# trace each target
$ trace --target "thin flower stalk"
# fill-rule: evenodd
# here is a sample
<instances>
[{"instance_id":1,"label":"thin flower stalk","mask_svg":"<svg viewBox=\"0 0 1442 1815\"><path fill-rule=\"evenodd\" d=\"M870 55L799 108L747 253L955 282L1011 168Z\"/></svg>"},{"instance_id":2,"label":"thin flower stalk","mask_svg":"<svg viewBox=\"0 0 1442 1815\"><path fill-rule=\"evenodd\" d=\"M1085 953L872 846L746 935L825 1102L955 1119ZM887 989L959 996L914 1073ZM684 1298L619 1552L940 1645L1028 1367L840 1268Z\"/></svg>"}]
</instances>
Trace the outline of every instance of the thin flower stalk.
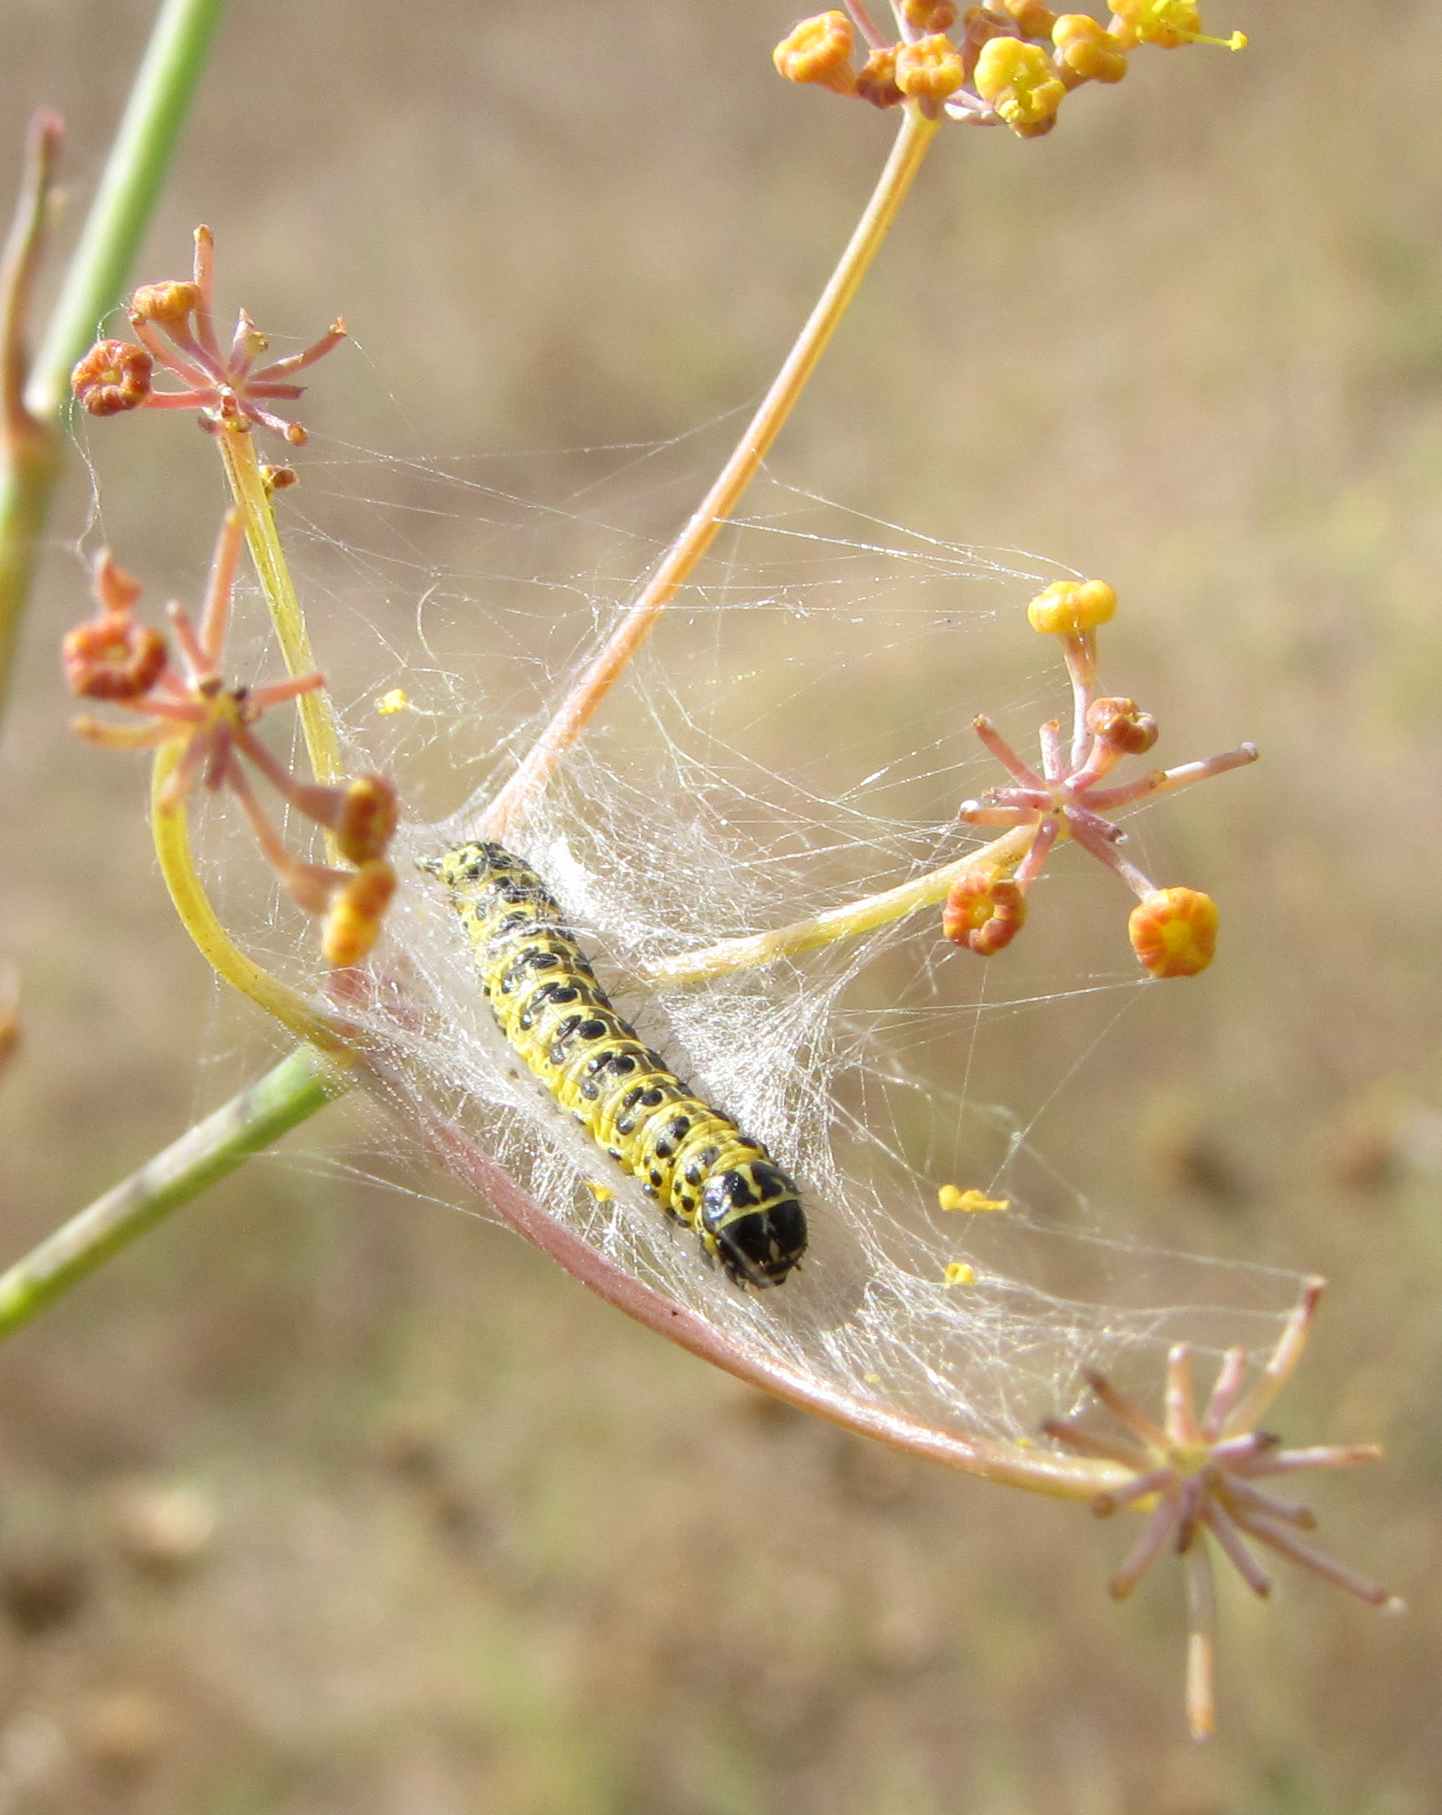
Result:
<instances>
[{"instance_id":1,"label":"thin flower stalk","mask_svg":"<svg viewBox=\"0 0 1442 1815\"><path fill-rule=\"evenodd\" d=\"M30 304L44 243L45 223L64 129L56 115L41 111L32 116L27 133L23 173L14 217L0 260L0 706L4 699L25 603L28 598L40 533L60 459L56 423L33 412L25 400L28 360L26 336Z\"/></svg>"},{"instance_id":2,"label":"thin flower stalk","mask_svg":"<svg viewBox=\"0 0 1442 1815\"><path fill-rule=\"evenodd\" d=\"M583 731L734 510L786 422L881 245L925 158L939 123L917 107L907 107L891 153L868 204L826 286L761 403L708 492L607 641L575 681L546 727L487 809L478 835L501 839L535 792L543 787Z\"/></svg>"},{"instance_id":3,"label":"thin flower stalk","mask_svg":"<svg viewBox=\"0 0 1442 1815\"><path fill-rule=\"evenodd\" d=\"M288 672L293 676L305 675L315 667L307 626L275 522L270 490L256 452L253 436L237 425L227 428L217 438L233 498L242 515L247 543ZM338 724L329 692L303 695L298 704L303 735L312 771L318 782L329 784L337 781L343 772Z\"/></svg>"},{"instance_id":4,"label":"thin flower stalk","mask_svg":"<svg viewBox=\"0 0 1442 1815\"><path fill-rule=\"evenodd\" d=\"M975 851L892 888L761 933L725 940L643 966L638 973L642 981L666 987L688 985L816 950L838 940L862 936L927 907L936 907L967 876L1007 868L1021 861L1032 839L1028 830L1010 831Z\"/></svg>"},{"instance_id":5,"label":"thin flower stalk","mask_svg":"<svg viewBox=\"0 0 1442 1815\"><path fill-rule=\"evenodd\" d=\"M14 964L0 964L0 1076L13 1060L20 1044L21 1034L20 991L19 973Z\"/></svg>"},{"instance_id":6,"label":"thin flower stalk","mask_svg":"<svg viewBox=\"0 0 1442 1815\"><path fill-rule=\"evenodd\" d=\"M193 865L185 810L168 799L182 755L178 744L170 742L157 751L152 768L151 805L152 837L163 880L182 925L215 973L299 1038L308 1041L337 1061L352 1057L343 1038L300 996L247 956L230 937L214 909Z\"/></svg>"},{"instance_id":7,"label":"thin flower stalk","mask_svg":"<svg viewBox=\"0 0 1442 1815\"><path fill-rule=\"evenodd\" d=\"M1061 1456L1028 1444L947 1431L840 1389L728 1335L704 1317L656 1291L587 1240L579 1230L555 1218L510 1177L497 1160L437 1111L422 1103L418 1110L421 1134L444 1169L478 1193L515 1230L606 1303L713 1366L754 1387L857 1434L981 1478L1056 1498L1089 1501L1123 1482L1123 1470L1111 1462ZM386 1084L385 1064L373 1054L367 1061L368 1075Z\"/></svg>"}]
</instances>

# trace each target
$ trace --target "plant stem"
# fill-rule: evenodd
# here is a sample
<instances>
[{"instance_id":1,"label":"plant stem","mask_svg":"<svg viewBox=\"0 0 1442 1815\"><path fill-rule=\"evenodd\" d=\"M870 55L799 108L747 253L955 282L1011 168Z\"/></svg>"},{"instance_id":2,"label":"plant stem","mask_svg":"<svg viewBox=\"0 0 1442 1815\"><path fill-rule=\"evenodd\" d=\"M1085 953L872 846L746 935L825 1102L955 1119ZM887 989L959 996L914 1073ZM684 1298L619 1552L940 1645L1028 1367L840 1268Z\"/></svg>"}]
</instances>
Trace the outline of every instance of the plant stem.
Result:
<instances>
[{"instance_id":1,"label":"plant stem","mask_svg":"<svg viewBox=\"0 0 1442 1815\"><path fill-rule=\"evenodd\" d=\"M216 436L232 494L244 520L247 541L288 671L293 676L311 673L316 667L305 620L276 528L270 497L262 476L252 434L243 426L222 425ZM297 703L312 771L319 782L332 783L342 774L339 739L332 701L325 689L301 695Z\"/></svg>"},{"instance_id":2,"label":"plant stem","mask_svg":"<svg viewBox=\"0 0 1442 1815\"><path fill-rule=\"evenodd\" d=\"M896 142L870 200L826 286L756 412L719 475L610 637L574 684L547 726L490 806L482 822L482 836L501 837L532 794L546 783L648 636L657 619L697 565L760 466L790 414L876 254L919 169L940 123L908 104Z\"/></svg>"},{"instance_id":3,"label":"plant stem","mask_svg":"<svg viewBox=\"0 0 1442 1815\"><path fill-rule=\"evenodd\" d=\"M891 889L766 932L727 940L644 967L639 974L643 981L664 985L688 984L818 948L839 939L858 936L944 900L957 879L976 869L1008 871L1019 861L1035 837L1035 828L1019 827L966 856Z\"/></svg>"},{"instance_id":4,"label":"plant stem","mask_svg":"<svg viewBox=\"0 0 1442 1815\"><path fill-rule=\"evenodd\" d=\"M302 1047L132 1175L56 1230L0 1276L0 1337L8 1336L30 1321L39 1311L159 1222L310 1116L348 1087L348 1076L314 1047Z\"/></svg>"},{"instance_id":5,"label":"plant stem","mask_svg":"<svg viewBox=\"0 0 1442 1815\"><path fill-rule=\"evenodd\" d=\"M69 371L94 338L99 320L117 301L169 165L182 126L205 66L213 34L223 11L224 0L165 0L157 17L99 187L32 370L26 401L36 417L55 418L68 394Z\"/></svg>"},{"instance_id":6,"label":"plant stem","mask_svg":"<svg viewBox=\"0 0 1442 1815\"><path fill-rule=\"evenodd\" d=\"M151 795L152 838L163 879L180 920L200 952L216 973L293 1033L327 1051L335 1060L349 1051L341 1037L310 1009L303 998L255 963L236 946L217 917L193 866L184 807L164 804L164 790L179 760L182 744L179 740L161 746L153 760Z\"/></svg>"},{"instance_id":7,"label":"plant stem","mask_svg":"<svg viewBox=\"0 0 1442 1815\"><path fill-rule=\"evenodd\" d=\"M31 119L26 139L25 160L15 214L0 260L0 707L4 700L25 601L29 593L44 512L58 464L58 439L53 424L36 418L25 405L26 333L31 297L42 254L46 220L64 128L57 116L40 110Z\"/></svg>"},{"instance_id":8,"label":"plant stem","mask_svg":"<svg viewBox=\"0 0 1442 1815\"><path fill-rule=\"evenodd\" d=\"M432 1109L422 1105L419 1120L427 1141L448 1172L477 1192L515 1230L599 1298L671 1342L750 1385L856 1433L975 1476L1057 1498L1090 1500L1130 1479L1130 1471L1107 1460L1066 1456L1030 1444L947 1431L825 1382L751 1342L728 1335L704 1317L656 1291L588 1241L578 1230L548 1214L493 1158Z\"/></svg>"},{"instance_id":9,"label":"plant stem","mask_svg":"<svg viewBox=\"0 0 1442 1815\"><path fill-rule=\"evenodd\" d=\"M483 1197L508 1225L605 1302L701 1359L744 1382L864 1436L972 1475L1053 1497L1090 1500L1128 1480L1128 1470L1104 1460L1064 1455L1029 1445L947 1431L820 1381L781 1359L724 1334L699 1313L687 1309L640 1281L574 1229L549 1214L488 1154L435 1111L422 1105L419 1120L426 1141L446 1171ZM365 1072L389 1091L383 1068L343 1071L312 1046L303 1046L126 1180L66 1223L0 1276L0 1338L6 1337L150 1227L352 1087Z\"/></svg>"}]
</instances>

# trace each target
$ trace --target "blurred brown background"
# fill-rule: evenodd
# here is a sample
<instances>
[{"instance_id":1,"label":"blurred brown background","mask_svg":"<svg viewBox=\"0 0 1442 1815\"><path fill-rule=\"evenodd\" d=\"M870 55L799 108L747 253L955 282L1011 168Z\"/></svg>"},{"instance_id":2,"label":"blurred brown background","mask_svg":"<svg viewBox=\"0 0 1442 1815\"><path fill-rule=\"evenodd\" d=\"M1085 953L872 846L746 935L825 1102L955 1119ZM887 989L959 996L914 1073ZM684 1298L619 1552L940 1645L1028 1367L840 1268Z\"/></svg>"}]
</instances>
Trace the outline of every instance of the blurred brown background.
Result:
<instances>
[{"instance_id":1,"label":"blurred brown background","mask_svg":"<svg viewBox=\"0 0 1442 1815\"><path fill-rule=\"evenodd\" d=\"M1335 1282L1318 1350L1281 1413L1298 1440L1383 1438L1387 1470L1319 1486L1328 1543L1410 1596L1411 1618L1389 1623L1297 1577L1265 1608L1224 1590L1222 1736L1201 1752L1182 1733L1179 1581L1165 1569L1121 1610L1102 1589L1123 1535L1066 1510L901 1462L767 1405L620 1322L491 1225L338 1177L366 1118L341 1110L159 1232L6 1348L0 1391L0 1814L371 1815L997 1811L1420 1812L1438 1807L1436 1544L1439 1078L1435 1003L1438 481L1442 450L1438 147L1416 72L1442 59L1436 9L1400 3L1375 16L1242 0L1207 23L1253 34L1248 55L1143 56L1121 90L1078 95L1047 142L956 132L942 144L775 462L787 479L937 535L1031 549L1114 580L1124 601L1108 671L1163 716L1168 760L1256 736L1266 766L1178 803L1147 834L1169 874L1204 880L1226 907L1225 960L1200 984L1148 992L1050 1127L1070 1177L1152 1240L1323 1271ZM344 308L364 357L329 368L303 411L335 476L307 475L308 518L354 540L369 479L354 447L439 456L650 441L684 433L753 398L824 275L890 141L891 122L774 79L768 50L793 17L776 4L355 7L234 7L138 277L179 274L195 220L218 229L222 298L303 339ZM275 1048L249 1018L219 1003L152 876L139 770L65 742L53 642L84 591L78 546L110 533L156 597L194 592L218 498L216 474L144 425L145 444L83 438L97 464L101 526L79 461L59 506L4 745L2 947L24 973L25 1042L0 1091L4 1252L13 1255L223 1097ZM64 112L74 207L85 204L148 24L143 4L23 0L7 9L0 119L12 155L32 103ZM484 508L452 495L433 525L408 525L417 563L461 562ZM1032 686L1038 658L995 637L998 685Z\"/></svg>"}]
</instances>

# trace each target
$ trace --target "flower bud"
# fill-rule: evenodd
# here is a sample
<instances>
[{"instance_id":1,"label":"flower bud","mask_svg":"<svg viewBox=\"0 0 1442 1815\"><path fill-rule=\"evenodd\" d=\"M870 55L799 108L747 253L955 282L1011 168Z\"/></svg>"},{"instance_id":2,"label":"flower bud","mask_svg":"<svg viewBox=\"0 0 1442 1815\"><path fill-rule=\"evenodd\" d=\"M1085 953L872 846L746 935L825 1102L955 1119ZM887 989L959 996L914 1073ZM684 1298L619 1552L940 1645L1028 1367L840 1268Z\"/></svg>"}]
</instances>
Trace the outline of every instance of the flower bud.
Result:
<instances>
[{"instance_id":1,"label":"flower bud","mask_svg":"<svg viewBox=\"0 0 1442 1815\"><path fill-rule=\"evenodd\" d=\"M935 102L942 102L964 84L965 74L961 54L951 40L942 33L937 33L913 43L904 44L896 51L895 80L902 93L912 99Z\"/></svg>"},{"instance_id":2,"label":"flower bud","mask_svg":"<svg viewBox=\"0 0 1442 1815\"><path fill-rule=\"evenodd\" d=\"M1046 52L1040 46L1005 37L988 39L977 60L974 81L978 94L993 107L998 117L1020 137L1038 137L1051 130L1066 90Z\"/></svg>"},{"instance_id":3,"label":"flower bud","mask_svg":"<svg viewBox=\"0 0 1442 1815\"><path fill-rule=\"evenodd\" d=\"M1078 13L1061 15L1056 21L1051 34L1062 79L1071 87L1089 79L1111 84L1122 80L1129 66L1124 46L1090 15Z\"/></svg>"},{"instance_id":4,"label":"flower bud","mask_svg":"<svg viewBox=\"0 0 1442 1815\"><path fill-rule=\"evenodd\" d=\"M335 826L338 848L348 861L361 866L383 855L396 828L399 808L395 788L384 776L367 773L352 780L346 788Z\"/></svg>"},{"instance_id":5,"label":"flower bud","mask_svg":"<svg viewBox=\"0 0 1442 1815\"><path fill-rule=\"evenodd\" d=\"M942 929L945 938L982 956L993 955L1009 944L1025 923L1026 907L1024 894L1019 884L1009 877L999 877L989 871L963 873L953 885L944 906Z\"/></svg>"},{"instance_id":6,"label":"flower bud","mask_svg":"<svg viewBox=\"0 0 1442 1815\"><path fill-rule=\"evenodd\" d=\"M898 105L904 97L896 80L897 46L890 46L873 50L856 77L855 92L862 99L879 108L886 108Z\"/></svg>"},{"instance_id":7,"label":"flower bud","mask_svg":"<svg viewBox=\"0 0 1442 1815\"><path fill-rule=\"evenodd\" d=\"M1132 699L1120 697L1104 697L1094 700L1086 712L1087 728L1106 745L1126 755L1138 755L1147 751L1156 743L1159 733L1157 722L1151 714L1141 711Z\"/></svg>"},{"instance_id":8,"label":"flower bud","mask_svg":"<svg viewBox=\"0 0 1442 1815\"><path fill-rule=\"evenodd\" d=\"M1115 591L1104 580L1054 582L1033 598L1027 608L1028 620L1034 630L1042 634L1076 635L1092 631L1113 617L1116 607Z\"/></svg>"},{"instance_id":9,"label":"flower bud","mask_svg":"<svg viewBox=\"0 0 1442 1815\"><path fill-rule=\"evenodd\" d=\"M181 327L202 300L199 285L189 281L168 281L140 286L132 295L129 312L133 322L150 322L168 328Z\"/></svg>"},{"instance_id":10,"label":"flower bud","mask_svg":"<svg viewBox=\"0 0 1442 1815\"><path fill-rule=\"evenodd\" d=\"M1144 896L1129 917L1129 938L1139 960L1152 977L1169 978L1195 975L1208 968L1214 956L1219 919L1216 903L1207 894L1183 886L1154 890Z\"/></svg>"},{"instance_id":11,"label":"flower bud","mask_svg":"<svg viewBox=\"0 0 1442 1815\"><path fill-rule=\"evenodd\" d=\"M841 11L831 11L802 20L774 50L773 61L778 73L791 82L821 85L843 94L854 92L854 77L851 66L854 36L850 20Z\"/></svg>"},{"instance_id":12,"label":"flower bud","mask_svg":"<svg viewBox=\"0 0 1442 1815\"><path fill-rule=\"evenodd\" d=\"M71 376L71 392L84 409L93 416L104 417L132 410L144 404L150 394L153 360L144 349L122 340L108 339L97 342L73 369Z\"/></svg>"},{"instance_id":13,"label":"flower bud","mask_svg":"<svg viewBox=\"0 0 1442 1815\"><path fill-rule=\"evenodd\" d=\"M904 23L913 30L926 34L937 34L946 32L956 21L957 9L951 0L902 0L900 11Z\"/></svg>"},{"instance_id":14,"label":"flower bud","mask_svg":"<svg viewBox=\"0 0 1442 1815\"><path fill-rule=\"evenodd\" d=\"M364 864L334 896L326 915L323 934L323 950L328 963L343 968L360 963L370 952L379 936L383 919L396 887L395 872L388 863L378 860Z\"/></svg>"}]
</instances>

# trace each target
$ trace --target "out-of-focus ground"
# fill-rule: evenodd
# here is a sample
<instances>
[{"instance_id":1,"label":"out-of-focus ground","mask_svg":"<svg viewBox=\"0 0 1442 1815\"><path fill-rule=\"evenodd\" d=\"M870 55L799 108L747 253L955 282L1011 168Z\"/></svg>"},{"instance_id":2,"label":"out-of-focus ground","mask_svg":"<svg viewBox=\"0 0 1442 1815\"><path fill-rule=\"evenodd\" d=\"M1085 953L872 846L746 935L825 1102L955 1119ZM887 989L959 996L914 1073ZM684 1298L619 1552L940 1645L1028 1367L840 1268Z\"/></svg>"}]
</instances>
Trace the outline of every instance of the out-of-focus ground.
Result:
<instances>
[{"instance_id":1,"label":"out-of-focus ground","mask_svg":"<svg viewBox=\"0 0 1442 1815\"><path fill-rule=\"evenodd\" d=\"M1125 1533L883 1454L767 1404L618 1320L490 1224L336 1178L312 1159L357 1131L353 1110L247 1171L62 1303L0 1355L0 1815L560 1815L820 1815L1027 1811L1419 1815L1438 1806L1438 1178L1442 1162L1436 998L1439 484L1442 474L1442 154L1413 73L1442 61L1437 10L1400 3L1368 23L1301 3L1239 4L1208 22L1252 32L1250 53L1141 57L1123 89L1075 96L1047 142L956 132L941 146L775 462L787 480L939 535L1031 549L1113 579L1124 599L1109 670L1163 717L1168 757L1257 737L1267 761L1148 821L1148 856L1224 900L1224 959L1202 983L1151 991L1068 1084L1047 1135L1071 1179L1149 1239L1327 1273L1325 1339L1278 1415L1297 1441L1383 1438L1386 1471L1320 1483L1326 1541L1410 1596L1411 1617L1391 1623L1296 1575L1266 1607L1224 1590L1221 1737L1195 1750L1180 1720L1180 1580L1165 1566L1125 1608L1103 1592ZM306 403L318 443L456 454L653 441L689 431L755 396L851 222L891 136L887 119L775 81L768 50L792 16L763 0L718 7L374 8L311 3L234 9L138 277L177 274L195 220L220 233L223 291L289 337L348 312L364 357L337 357ZM24 976L24 1042L0 1090L0 1197L7 1258L174 1135L275 1050L247 1016L219 1005L152 874L139 769L64 741L54 637L79 612L90 481L78 464L59 507L2 751L0 943ZM145 6L26 0L7 13L0 142L13 153L30 104L57 105L71 125L67 178L83 206L145 32ZM88 434L106 532L153 589L193 591L219 494L204 448L155 421ZM483 512L460 498L412 535L416 563L459 559ZM985 640L990 673L1032 688L1037 654L998 629ZM365 466L340 472L352 537ZM306 481L309 517L327 523L326 479Z\"/></svg>"}]
</instances>

